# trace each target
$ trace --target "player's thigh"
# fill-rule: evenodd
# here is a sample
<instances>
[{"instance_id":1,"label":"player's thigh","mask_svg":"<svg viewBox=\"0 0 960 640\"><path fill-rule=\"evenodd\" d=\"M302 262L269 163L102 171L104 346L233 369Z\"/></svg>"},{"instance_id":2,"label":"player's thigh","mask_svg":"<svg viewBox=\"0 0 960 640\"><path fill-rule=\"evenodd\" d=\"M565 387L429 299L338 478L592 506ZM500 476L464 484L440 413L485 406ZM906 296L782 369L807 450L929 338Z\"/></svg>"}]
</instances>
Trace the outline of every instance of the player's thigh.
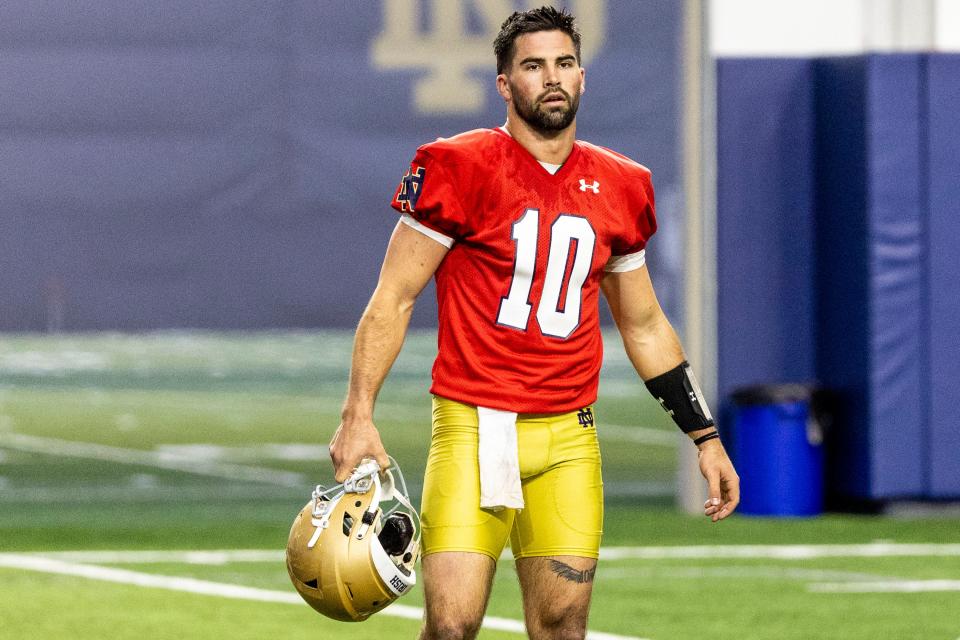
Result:
<instances>
[{"instance_id":1,"label":"player's thigh","mask_svg":"<svg viewBox=\"0 0 960 640\"><path fill-rule=\"evenodd\" d=\"M582 420L574 413L548 418L551 433L548 457L544 471L524 479L524 498L526 507L516 518L511 539L522 589L526 623L531 639L583 638L585 634L596 564L602 535L603 495L599 446L592 420Z\"/></svg>"},{"instance_id":2,"label":"player's thigh","mask_svg":"<svg viewBox=\"0 0 960 640\"><path fill-rule=\"evenodd\" d=\"M524 479L523 486L525 507L516 517L511 534L511 544L515 558L563 556L576 556L594 559L598 557L602 534L603 512L603 490L600 453L595 429L579 426L575 414L551 419L551 440L548 464L543 471Z\"/></svg>"},{"instance_id":3,"label":"player's thigh","mask_svg":"<svg viewBox=\"0 0 960 640\"><path fill-rule=\"evenodd\" d=\"M423 555L427 557L439 552L464 552L484 554L496 563L509 537L515 512L508 508L494 513L480 508L477 418L476 407L437 397L434 401L432 437L425 474L421 510Z\"/></svg>"},{"instance_id":4,"label":"player's thigh","mask_svg":"<svg viewBox=\"0 0 960 640\"><path fill-rule=\"evenodd\" d=\"M422 640L453 637L462 638L474 638L481 625L489 597L496 564L490 557L484 554L465 552L438 552L422 558L421 574L423 578L425 600L425 623Z\"/></svg>"},{"instance_id":5,"label":"player's thigh","mask_svg":"<svg viewBox=\"0 0 960 640\"><path fill-rule=\"evenodd\" d=\"M522 592L525 620L531 640L585 637L597 559L577 556L543 556L517 559L516 565Z\"/></svg>"}]
</instances>

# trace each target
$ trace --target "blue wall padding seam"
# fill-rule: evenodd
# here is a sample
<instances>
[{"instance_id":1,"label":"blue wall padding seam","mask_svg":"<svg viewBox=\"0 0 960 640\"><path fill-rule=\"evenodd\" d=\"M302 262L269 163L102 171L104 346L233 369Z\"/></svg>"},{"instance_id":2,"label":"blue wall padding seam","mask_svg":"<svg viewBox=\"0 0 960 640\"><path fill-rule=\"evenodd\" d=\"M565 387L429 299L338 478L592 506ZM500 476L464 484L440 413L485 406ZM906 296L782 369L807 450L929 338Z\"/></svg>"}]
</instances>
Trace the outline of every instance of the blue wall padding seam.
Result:
<instances>
[{"instance_id":1,"label":"blue wall padding seam","mask_svg":"<svg viewBox=\"0 0 960 640\"><path fill-rule=\"evenodd\" d=\"M922 184L921 161L920 77L922 68L920 54L868 55L867 149L868 183L867 214L869 231L871 308L869 314L870 368L871 483L875 497L919 496L926 490L923 467L926 424L923 403L922 359L923 315L922 215L925 209Z\"/></svg>"},{"instance_id":2,"label":"blue wall padding seam","mask_svg":"<svg viewBox=\"0 0 960 640\"><path fill-rule=\"evenodd\" d=\"M951 54L930 55L928 62L929 125L929 241L930 343L931 433L930 449L931 467L931 496L944 498L960 496L960 431L956 412L960 404L960 282L960 160L960 55Z\"/></svg>"}]
</instances>

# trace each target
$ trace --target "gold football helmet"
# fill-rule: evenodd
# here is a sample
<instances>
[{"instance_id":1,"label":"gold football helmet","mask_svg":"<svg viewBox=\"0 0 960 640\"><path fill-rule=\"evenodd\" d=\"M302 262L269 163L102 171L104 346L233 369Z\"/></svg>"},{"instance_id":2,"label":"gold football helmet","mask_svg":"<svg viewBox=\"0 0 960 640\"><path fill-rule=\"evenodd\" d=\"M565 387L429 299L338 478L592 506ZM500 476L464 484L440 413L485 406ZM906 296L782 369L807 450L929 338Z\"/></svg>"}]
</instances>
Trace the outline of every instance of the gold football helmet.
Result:
<instances>
[{"instance_id":1,"label":"gold football helmet","mask_svg":"<svg viewBox=\"0 0 960 640\"><path fill-rule=\"evenodd\" d=\"M379 465L373 460L364 460L344 483L328 489L318 484L311 499L297 515L290 530L286 552L286 565L293 585L307 603L321 614L340 621L361 621L390 604L413 587L417 581L414 567L419 555L420 524L419 517L408 497L404 480L396 461L391 458L391 467L381 474Z\"/></svg>"}]
</instances>

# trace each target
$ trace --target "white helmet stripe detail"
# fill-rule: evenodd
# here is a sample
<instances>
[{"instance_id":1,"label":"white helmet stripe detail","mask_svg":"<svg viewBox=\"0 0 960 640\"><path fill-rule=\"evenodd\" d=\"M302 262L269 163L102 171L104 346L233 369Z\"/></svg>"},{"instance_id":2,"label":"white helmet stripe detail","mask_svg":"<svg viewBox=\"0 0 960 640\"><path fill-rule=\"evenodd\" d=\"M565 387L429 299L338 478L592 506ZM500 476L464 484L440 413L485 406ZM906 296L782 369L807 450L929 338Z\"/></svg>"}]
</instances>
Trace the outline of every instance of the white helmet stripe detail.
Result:
<instances>
[{"instance_id":1,"label":"white helmet stripe detail","mask_svg":"<svg viewBox=\"0 0 960 640\"><path fill-rule=\"evenodd\" d=\"M412 570L409 576L405 575L394 563L382 547L378 540L371 540L371 557L379 575L387 587L395 594L399 596L407 592L410 588L416 584L416 573Z\"/></svg>"}]
</instances>

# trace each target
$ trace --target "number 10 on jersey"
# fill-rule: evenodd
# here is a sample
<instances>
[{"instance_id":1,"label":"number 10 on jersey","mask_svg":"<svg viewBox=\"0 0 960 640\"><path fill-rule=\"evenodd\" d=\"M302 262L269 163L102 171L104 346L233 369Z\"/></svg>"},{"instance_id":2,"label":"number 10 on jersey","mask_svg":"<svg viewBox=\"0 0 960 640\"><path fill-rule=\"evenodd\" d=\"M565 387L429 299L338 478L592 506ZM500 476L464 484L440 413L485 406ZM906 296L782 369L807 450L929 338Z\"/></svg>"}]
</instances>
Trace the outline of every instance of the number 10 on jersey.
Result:
<instances>
[{"instance_id":1,"label":"number 10 on jersey","mask_svg":"<svg viewBox=\"0 0 960 640\"><path fill-rule=\"evenodd\" d=\"M536 319L542 334L565 339L579 326L582 303L582 289L590 272L596 235L587 218L569 214L560 214L551 225L549 251L543 282L542 294L537 304ZM498 324L526 331L533 304L529 297L536 274L537 243L540 215L539 209L525 209L523 215L512 225L512 238L516 244L514 273L508 295L502 299L497 319Z\"/></svg>"}]
</instances>

